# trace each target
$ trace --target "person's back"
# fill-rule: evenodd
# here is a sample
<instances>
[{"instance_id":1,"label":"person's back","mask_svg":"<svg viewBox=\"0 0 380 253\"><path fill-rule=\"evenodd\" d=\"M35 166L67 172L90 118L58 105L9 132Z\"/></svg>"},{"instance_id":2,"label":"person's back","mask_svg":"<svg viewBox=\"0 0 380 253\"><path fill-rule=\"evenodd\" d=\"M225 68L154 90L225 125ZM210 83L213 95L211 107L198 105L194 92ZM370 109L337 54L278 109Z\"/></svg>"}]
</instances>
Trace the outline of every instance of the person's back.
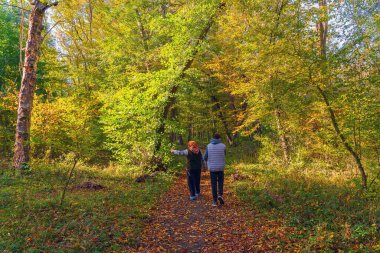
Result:
<instances>
[{"instance_id":1,"label":"person's back","mask_svg":"<svg viewBox=\"0 0 380 253\"><path fill-rule=\"evenodd\" d=\"M225 156L226 148L225 144L221 143L221 139L212 139L210 144L207 145L207 156L206 158L208 163L208 167L210 171L223 171L225 166Z\"/></svg>"},{"instance_id":2,"label":"person's back","mask_svg":"<svg viewBox=\"0 0 380 253\"><path fill-rule=\"evenodd\" d=\"M219 200L220 204L224 204L223 196L224 174L225 162L226 148L225 144L221 143L221 137L219 134L215 134L214 137L208 145L205 153L204 160L207 161L207 165L210 172L210 176L212 189L213 201L213 206L217 206L217 200Z\"/></svg>"}]
</instances>

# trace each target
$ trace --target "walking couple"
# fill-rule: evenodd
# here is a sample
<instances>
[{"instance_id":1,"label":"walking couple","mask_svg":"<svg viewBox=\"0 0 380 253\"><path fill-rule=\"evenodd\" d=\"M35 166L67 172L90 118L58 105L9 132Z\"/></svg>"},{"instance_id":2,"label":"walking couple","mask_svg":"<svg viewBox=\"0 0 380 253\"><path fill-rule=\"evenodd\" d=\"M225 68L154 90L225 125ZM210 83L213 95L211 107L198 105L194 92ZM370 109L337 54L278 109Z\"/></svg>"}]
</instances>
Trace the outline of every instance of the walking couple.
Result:
<instances>
[{"instance_id":1,"label":"walking couple","mask_svg":"<svg viewBox=\"0 0 380 253\"><path fill-rule=\"evenodd\" d=\"M226 147L221 141L221 137L219 134L215 134L213 138L207 146L204 156L202 154L197 143L194 141L188 141L188 148L184 150L176 150L172 149L171 152L176 155L181 155L186 156L187 160L187 177L188 185L190 192L190 199L195 200L200 194L200 182L202 166L202 161L206 162L210 175L212 189L213 201L212 206L217 206L218 200L222 205L224 204L223 195L224 174Z\"/></svg>"}]
</instances>

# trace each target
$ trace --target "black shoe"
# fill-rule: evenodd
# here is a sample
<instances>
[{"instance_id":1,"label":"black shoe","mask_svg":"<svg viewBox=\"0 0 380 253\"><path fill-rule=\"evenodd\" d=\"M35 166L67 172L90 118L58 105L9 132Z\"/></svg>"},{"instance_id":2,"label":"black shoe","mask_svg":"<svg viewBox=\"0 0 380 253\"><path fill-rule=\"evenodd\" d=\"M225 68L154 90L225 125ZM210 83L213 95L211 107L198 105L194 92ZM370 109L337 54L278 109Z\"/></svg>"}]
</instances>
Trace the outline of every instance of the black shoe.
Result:
<instances>
[{"instance_id":1,"label":"black shoe","mask_svg":"<svg viewBox=\"0 0 380 253\"><path fill-rule=\"evenodd\" d=\"M224 205L224 201L222 197L223 196L218 196L218 199L221 205Z\"/></svg>"}]
</instances>

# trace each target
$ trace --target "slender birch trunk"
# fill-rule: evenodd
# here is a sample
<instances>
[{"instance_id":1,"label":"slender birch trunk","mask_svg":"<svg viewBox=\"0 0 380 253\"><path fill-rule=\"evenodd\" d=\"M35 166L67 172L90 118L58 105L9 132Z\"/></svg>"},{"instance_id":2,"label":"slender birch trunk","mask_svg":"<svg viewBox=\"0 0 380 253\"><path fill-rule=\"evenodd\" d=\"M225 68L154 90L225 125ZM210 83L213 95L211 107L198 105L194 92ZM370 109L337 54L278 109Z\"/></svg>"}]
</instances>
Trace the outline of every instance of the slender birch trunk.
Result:
<instances>
[{"instance_id":1,"label":"slender birch trunk","mask_svg":"<svg viewBox=\"0 0 380 253\"><path fill-rule=\"evenodd\" d=\"M44 15L47 9L58 4L57 2L50 4L45 4L37 0L31 2L32 8L29 18L29 27L28 36L25 53L25 58L23 68L23 72L19 96L19 102L17 116L15 144L13 163L14 168L20 170L27 165L30 159L29 157L30 149L30 136L31 114L33 106L33 101L36 84L36 75L39 52L43 38L42 34L43 26L43 21Z\"/></svg>"}]
</instances>

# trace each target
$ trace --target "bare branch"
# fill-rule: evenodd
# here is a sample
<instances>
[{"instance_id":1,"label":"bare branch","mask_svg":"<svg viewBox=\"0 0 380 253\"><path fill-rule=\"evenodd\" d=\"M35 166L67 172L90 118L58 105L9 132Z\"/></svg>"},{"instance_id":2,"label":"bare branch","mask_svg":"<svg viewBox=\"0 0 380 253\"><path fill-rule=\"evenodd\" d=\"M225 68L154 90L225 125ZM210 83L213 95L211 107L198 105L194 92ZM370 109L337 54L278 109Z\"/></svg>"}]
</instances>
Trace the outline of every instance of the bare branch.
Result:
<instances>
[{"instance_id":1,"label":"bare branch","mask_svg":"<svg viewBox=\"0 0 380 253\"><path fill-rule=\"evenodd\" d=\"M52 29L60 23L64 21L60 20L56 22L45 34L42 38L42 42L43 42L46 36L50 33Z\"/></svg>"},{"instance_id":2,"label":"bare branch","mask_svg":"<svg viewBox=\"0 0 380 253\"><path fill-rule=\"evenodd\" d=\"M29 10L15 5L10 4L0 3L0 5L5 6L16 8L29 12L31 11Z\"/></svg>"},{"instance_id":3,"label":"bare branch","mask_svg":"<svg viewBox=\"0 0 380 253\"><path fill-rule=\"evenodd\" d=\"M47 6L43 9L46 10L51 7L53 6L57 6L58 5L58 1L57 1L55 2L54 2L50 4L46 5Z\"/></svg>"}]
</instances>

